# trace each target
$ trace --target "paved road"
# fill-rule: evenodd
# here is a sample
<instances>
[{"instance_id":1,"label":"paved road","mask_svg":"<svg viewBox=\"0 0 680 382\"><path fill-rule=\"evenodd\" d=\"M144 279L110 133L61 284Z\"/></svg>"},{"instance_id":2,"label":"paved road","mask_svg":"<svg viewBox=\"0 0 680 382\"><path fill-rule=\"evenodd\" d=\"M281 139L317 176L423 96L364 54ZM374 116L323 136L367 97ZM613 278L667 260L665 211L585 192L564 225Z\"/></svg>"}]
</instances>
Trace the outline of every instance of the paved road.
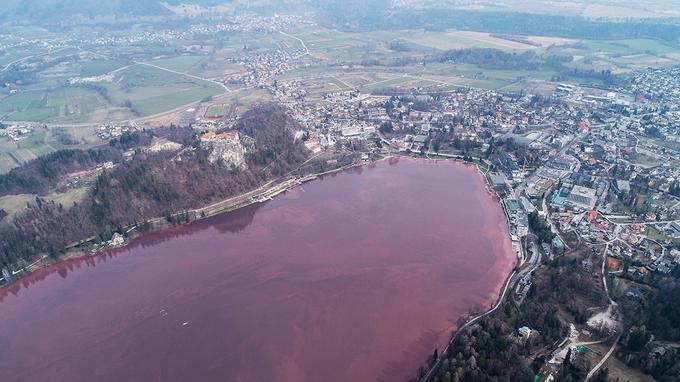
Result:
<instances>
[{"instance_id":1,"label":"paved road","mask_svg":"<svg viewBox=\"0 0 680 382\"><path fill-rule=\"evenodd\" d=\"M517 279L520 280L526 276L532 273L540 266L542 258L539 248L538 244L533 240L531 244L532 246L532 253L531 257L528 262L527 266L523 268L519 271Z\"/></svg>"}]
</instances>

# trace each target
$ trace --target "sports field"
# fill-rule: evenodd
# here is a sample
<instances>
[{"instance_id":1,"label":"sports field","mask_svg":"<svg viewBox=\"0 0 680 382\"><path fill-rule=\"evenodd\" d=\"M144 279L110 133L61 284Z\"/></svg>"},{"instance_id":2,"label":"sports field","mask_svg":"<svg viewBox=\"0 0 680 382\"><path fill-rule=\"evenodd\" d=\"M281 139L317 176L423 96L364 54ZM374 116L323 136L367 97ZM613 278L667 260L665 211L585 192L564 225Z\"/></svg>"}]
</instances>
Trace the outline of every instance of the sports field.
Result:
<instances>
[{"instance_id":1,"label":"sports field","mask_svg":"<svg viewBox=\"0 0 680 382\"><path fill-rule=\"evenodd\" d=\"M220 104L218 105L212 105L208 107L204 115L207 118L219 118L224 116L228 113L229 109L229 105L225 104Z\"/></svg>"}]
</instances>

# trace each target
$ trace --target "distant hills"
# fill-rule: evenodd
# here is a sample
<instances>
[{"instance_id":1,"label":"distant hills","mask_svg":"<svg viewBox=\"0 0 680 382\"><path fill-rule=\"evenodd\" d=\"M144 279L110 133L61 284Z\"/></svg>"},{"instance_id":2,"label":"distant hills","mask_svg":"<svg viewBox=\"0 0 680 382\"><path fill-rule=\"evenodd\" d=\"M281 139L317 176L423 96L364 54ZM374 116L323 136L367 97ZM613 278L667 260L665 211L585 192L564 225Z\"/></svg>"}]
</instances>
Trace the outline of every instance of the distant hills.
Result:
<instances>
[{"instance_id":1,"label":"distant hills","mask_svg":"<svg viewBox=\"0 0 680 382\"><path fill-rule=\"evenodd\" d=\"M556 13L554 9L546 9L544 14L539 14L541 9L532 9L530 13L517 8L480 10L462 6L455 1L425 0L0 0L0 24L9 23L46 26L65 26L98 22L123 25L124 22L135 22L144 20L163 21L185 17L215 16L219 14L238 14L245 10L265 14L277 13L314 14L314 20L323 25L345 30L401 29L426 28L431 30L451 28L491 32L528 35L532 34L573 38L600 38L611 39L634 38L652 38L676 44L680 42L680 18L594 18ZM609 0L595 0L603 3ZM498 4L509 1L499 0Z\"/></svg>"},{"instance_id":2,"label":"distant hills","mask_svg":"<svg viewBox=\"0 0 680 382\"><path fill-rule=\"evenodd\" d=\"M158 0L3 0L0 6L0 20L4 22L10 21L23 22L47 22L105 18L117 18L133 16L137 17L144 16L160 16L171 14Z\"/></svg>"},{"instance_id":3,"label":"distant hills","mask_svg":"<svg viewBox=\"0 0 680 382\"><path fill-rule=\"evenodd\" d=\"M234 2L231 0L126 0L1 0L0 5L0 22L33 23L37 22L52 23L65 23L92 20L112 20L146 18L169 16L174 15L164 4L175 5L185 3L203 6L210 6Z\"/></svg>"}]
</instances>

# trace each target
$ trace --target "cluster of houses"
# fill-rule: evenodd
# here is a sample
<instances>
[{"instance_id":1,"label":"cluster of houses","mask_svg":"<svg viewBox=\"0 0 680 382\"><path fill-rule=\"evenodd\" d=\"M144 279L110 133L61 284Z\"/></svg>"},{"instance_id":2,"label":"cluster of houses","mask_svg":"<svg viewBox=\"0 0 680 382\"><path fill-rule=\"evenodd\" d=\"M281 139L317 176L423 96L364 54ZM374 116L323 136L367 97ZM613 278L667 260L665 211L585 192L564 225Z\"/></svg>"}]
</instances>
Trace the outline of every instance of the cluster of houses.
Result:
<instances>
[{"instance_id":1,"label":"cluster of houses","mask_svg":"<svg viewBox=\"0 0 680 382\"><path fill-rule=\"evenodd\" d=\"M214 36L227 33L253 33L257 32L266 33L275 33L282 30L288 30L294 26L309 25L309 21L299 16L287 15L260 16L253 14L231 16L229 24L224 22L194 24L185 29L166 29L142 30L127 34L116 34L108 33L91 39L81 40L76 37L66 40L60 40L60 44L74 46L91 45L108 47L113 46L127 46L159 44L164 45L177 41L193 41L199 36ZM46 40L39 40L34 43L43 42Z\"/></svg>"},{"instance_id":2,"label":"cluster of houses","mask_svg":"<svg viewBox=\"0 0 680 382\"><path fill-rule=\"evenodd\" d=\"M310 62L300 59L306 52L303 48L291 49L289 45L279 49L271 50L250 52L246 50L244 56L231 58L226 61L243 67L242 71L233 73L219 78L217 80L227 85L236 85L250 87L266 87L271 86L276 87L277 83L273 78L278 75L284 74L293 70L309 66Z\"/></svg>"},{"instance_id":3,"label":"cluster of houses","mask_svg":"<svg viewBox=\"0 0 680 382\"><path fill-rule=\"evenodd\" d=\"M125 133L137 130L137 128L134 124L122 123L115 123L112 122L99 125L97 129L97 135L101 140L107 141L111 139L117 138L121 136Z\"/></svg>"},{"instance_id":4,"label":"cluster of houses","mask_svg":"<svg viewBox=\"0 0 680 382\"><path fill-rule=\"evenodd\" d=\"M32 125L22 124L12 124L4 125L0 124L0 137L5 137L5 138L14 142L17 142L27 138L32 132L36 128Z\"/></svg>"},{"instance_id":5,"label":"cluster of houses","mask_svg":"<svg viewBox=\"0 0 680 382\"><path fill-rule=\"evenodd\" d=\"M655 68L650 68L633 73L633 77L628 90L636 95L639 101L643 101L647 98L661 101L662 105L666 105L672 108L680 102L680 67Z\"/></svg>"}]
</instances>

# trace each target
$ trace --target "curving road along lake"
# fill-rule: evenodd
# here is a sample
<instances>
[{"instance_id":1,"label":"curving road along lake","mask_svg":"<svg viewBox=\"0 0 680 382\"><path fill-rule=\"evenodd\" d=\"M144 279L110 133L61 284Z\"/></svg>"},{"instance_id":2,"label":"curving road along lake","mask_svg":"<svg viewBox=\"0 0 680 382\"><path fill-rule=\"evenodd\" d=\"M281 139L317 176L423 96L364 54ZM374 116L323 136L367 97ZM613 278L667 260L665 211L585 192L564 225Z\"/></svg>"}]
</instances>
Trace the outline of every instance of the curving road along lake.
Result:
<instances>
[{"instance_id":1,"label":"curving road along lake","mask_svg":"<svg viewBox=\"0 0 680 382\"><path fill-rule=\"evenodd\" d=\"M267 202L174 229L151 233L133 241L127 248L100 255L66 262L35 274L0 291L0 381L399 381L411 377L435 347L442 347L459 318L470 310L491 306L515 261L500 204L486 189L481 175L472 167L454 163L392 159L314 181Z\"/></svg>"}]
</instances>

